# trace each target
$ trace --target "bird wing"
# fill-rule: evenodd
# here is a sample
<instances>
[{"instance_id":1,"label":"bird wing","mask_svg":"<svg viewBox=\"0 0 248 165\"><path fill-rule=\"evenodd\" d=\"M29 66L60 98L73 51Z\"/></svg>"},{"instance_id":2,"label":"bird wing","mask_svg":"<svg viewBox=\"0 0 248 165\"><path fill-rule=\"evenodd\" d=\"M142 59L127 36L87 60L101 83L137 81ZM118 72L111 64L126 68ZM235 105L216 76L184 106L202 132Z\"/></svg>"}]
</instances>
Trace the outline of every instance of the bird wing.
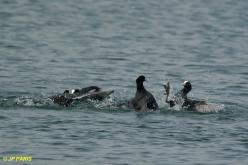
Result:
<instances>
[{"instance_id":1,"label":"bird wing","mask_svg":"<svg viewBox=\"0 0 248 165\"><path fill-rule=\"evenodd\" d=\"M154 97L151 93L147 92L146 98L147 100L147 108L156 110L157 109L159 108L157 103Z\"/></svg>"}]
</instances>

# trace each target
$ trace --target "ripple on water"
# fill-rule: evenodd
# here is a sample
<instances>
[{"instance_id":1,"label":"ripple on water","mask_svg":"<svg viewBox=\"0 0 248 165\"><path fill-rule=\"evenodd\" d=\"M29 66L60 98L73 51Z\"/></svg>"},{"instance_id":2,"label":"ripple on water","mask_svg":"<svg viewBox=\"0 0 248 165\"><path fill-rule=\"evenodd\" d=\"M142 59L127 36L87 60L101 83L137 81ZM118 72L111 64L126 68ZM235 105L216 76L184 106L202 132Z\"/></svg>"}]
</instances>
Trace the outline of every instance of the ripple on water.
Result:
<instances>
[{"instance_id":1,"label":"ripple on water","mask_svg":"<svg viewBox=\"0 0 248 165\"><path fill-rule=\"evenodd\" d=\"M103 1L77 1L55 0L51 1L33 0L0 0L0 79L1 85L0 108L0 119L1 123L0 136L0 155L23 155L30 154L33 158L33 163L38 165L49 164L118 164L180 164L184 165L195 164L247 164L247 151L248 147L247 136L248 121L247 104L247 58L248 51L247 42L247 0L231 1L197 1L191 0L183 1L177 0L171 1L167 0L149 1L140 0L130 1L117 1L113 0ZM97 85L105 89L115 89L115 95L111 98L102 102L89 102L66 107L57 106L47 99L48 96L62 92L66 89L86 87L90 85ZM199 108L200 112L185 111L180 109L169 108L165 103L162 84L166 80L170 80L177 90L181 88L180 84L185 80L192 81L193 87L192 94L197 98L208 98L209 104ZM119 109L116 105L133 97L135 93L135 78L141 74L147 75L148 81L144 86L153 93L161 108L159 112L147 113L139 113L129 109Z\"/></svg>"}]
</instances>

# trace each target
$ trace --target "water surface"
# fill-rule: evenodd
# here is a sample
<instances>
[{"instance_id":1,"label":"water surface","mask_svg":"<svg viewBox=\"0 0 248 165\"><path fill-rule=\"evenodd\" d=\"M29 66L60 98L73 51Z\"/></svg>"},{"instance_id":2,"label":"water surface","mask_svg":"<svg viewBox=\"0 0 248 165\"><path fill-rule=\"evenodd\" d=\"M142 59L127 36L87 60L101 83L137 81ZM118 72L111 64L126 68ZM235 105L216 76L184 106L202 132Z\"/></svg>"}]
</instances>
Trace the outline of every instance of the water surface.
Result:
<instances>
[{"instance_id":1,"label":"water surface","mask_svg":"<svg viewBox=\"0 0 248 165\"><path fill-rule=\"evenodd\" d=\"M180 1L158 0L152 1L144 0L126 1L106 0L102 1L92 0L14 0L10 1L2 0L0 4L0 81L1 85L0 102L0 138L0 156L21 155L31 155L34 160L30 164L110 164L169 164L199 165L211 164L222 165L230 164L243 165L247 163L248 149L247 133L248 129L247 99L248 87L247 83L248 77L248 15L247 11L248 3L244 0L222 0L214 1L194 0ZM164 102L163 90L162 86L166 81L170 81L175 91L181 88L181 83L185 80L192 81L193 89L190 96L207 100L217 106L212 113L200 113L171 110ZM59 93L69 88L81 88L90 85L97 85L105 89L115 89L115 94L102 103L91 102L66 108L51 104L47 101L46 97ZM114 103L131 98L135 92L135 79L139 74L144 74L148 81L145 86L156 98L161 108L160 112L146 113L138 113L131 110L116 109L110 106ZM5 162L1 160L0 164L16 164L16 162Z\"/></svg>"}]
</instances>

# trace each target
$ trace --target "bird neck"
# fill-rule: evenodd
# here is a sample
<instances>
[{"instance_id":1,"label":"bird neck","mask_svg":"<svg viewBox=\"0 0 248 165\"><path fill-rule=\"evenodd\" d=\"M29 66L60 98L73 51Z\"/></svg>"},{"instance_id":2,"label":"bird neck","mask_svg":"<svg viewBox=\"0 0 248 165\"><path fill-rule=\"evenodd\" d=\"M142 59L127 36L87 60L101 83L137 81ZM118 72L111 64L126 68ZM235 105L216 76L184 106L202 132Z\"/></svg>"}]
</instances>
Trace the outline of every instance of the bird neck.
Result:
<instances>
[{"instance_id":1,"label":"bird neck","mask_svg":"<svg viewBox=\"0 0 248 165\"><path fill-rule=\"evenodd\" d=\"M182 98L187 100L187 95L190 91L190 90L183 88L185 89L180 90L183 92L181 92L181 96Z\"/></svg>"},{"instance_id":2,"label":"bird neck","mask_svg":"<svg viewBox=\"0 0 248 165\"><path fill-rule=\"evenodd\" d=\"M137 83L137 91L141 91L145 90L143 83L142 81L141 83Z\"/></svg>"},{"instance_id":3,"label":"bird neck","mask_svg":"<svg viewBox=\"0 0 248 165\"><path fill-rule=\"evenodd\" d=\"M183 88L182 91L186 96L190 91L189 89Z\"/></svg>"}]
</instances>

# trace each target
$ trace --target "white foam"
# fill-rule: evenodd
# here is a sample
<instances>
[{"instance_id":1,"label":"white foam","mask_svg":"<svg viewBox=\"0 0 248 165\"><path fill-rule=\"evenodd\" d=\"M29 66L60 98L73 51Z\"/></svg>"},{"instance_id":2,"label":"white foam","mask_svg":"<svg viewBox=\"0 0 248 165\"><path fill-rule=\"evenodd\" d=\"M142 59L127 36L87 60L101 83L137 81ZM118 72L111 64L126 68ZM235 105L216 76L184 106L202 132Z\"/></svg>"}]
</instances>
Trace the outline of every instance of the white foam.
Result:
<instances>
[{"instance_id":1,"label":"white foam","mask_svg":"<svg viewBox=\"0 0 248 165\"><path fill-rule=\"evenodd\" d=\"M220 111L224 109L224 105L222 104L208 103L207 104L199 105L196 106L196 111L199 112L208 113L212 112L216 112Z\"/></svg>"}]
</instances>

